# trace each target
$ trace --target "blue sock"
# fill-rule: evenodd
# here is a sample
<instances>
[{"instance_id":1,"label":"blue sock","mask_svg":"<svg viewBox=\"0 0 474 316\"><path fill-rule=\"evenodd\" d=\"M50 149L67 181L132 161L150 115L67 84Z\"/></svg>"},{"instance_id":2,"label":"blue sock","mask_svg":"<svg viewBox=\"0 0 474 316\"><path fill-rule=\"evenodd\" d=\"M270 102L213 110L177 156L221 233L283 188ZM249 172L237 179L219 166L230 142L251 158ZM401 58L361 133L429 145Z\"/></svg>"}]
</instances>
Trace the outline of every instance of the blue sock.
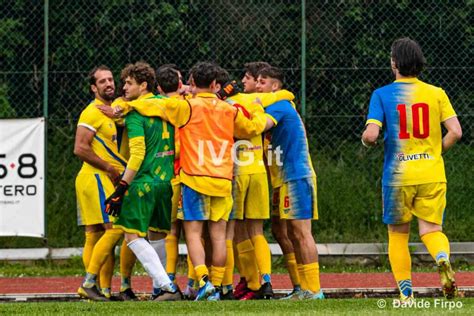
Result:
<instances>
[{"instance_id":1,"label":"blue sock","mask_svg":"<svg viewBox=\"0 0 474 316\"><path fill-rule=\"evenodd\" d=\"M400 291L404 296L410 296L413 294L412 285L412 281L409 279L405 280L402 280L398 282Z\"/></svg>"},{"instance_id":2,"label":"blue sock","mask_svg":"<svg viewBox=\"0 0 474 316\"><path fill-rule=\"evenodd\" d=\"M270 274L264 274L263 273L262 278L265 283L271 283L271 278Z\"/></svg>"},{"instance_id":3,"label":"blue sock","mask_svg":"<svg viewBox=\"0 0 474 316\"><path fill-rule=\"evenodd\" d=\"M444 252L439 252L436 256L436 261L438 264L441 260L444 261L449 261L448 255Z\"/></svg>"}]
</instances>

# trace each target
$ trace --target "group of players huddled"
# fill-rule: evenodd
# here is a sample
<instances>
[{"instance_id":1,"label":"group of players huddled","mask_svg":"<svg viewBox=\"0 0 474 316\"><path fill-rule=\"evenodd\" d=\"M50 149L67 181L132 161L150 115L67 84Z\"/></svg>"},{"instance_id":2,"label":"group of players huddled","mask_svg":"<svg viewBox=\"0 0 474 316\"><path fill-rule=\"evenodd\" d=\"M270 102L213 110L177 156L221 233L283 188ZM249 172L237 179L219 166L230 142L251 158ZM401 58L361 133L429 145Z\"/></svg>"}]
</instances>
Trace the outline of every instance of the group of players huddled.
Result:
<instances>
[{"instance_id":1,"label":"group of players huddled","mask_svg":"<svg viewBox=\"0 0 474 316\"><path fill-rule=\"evenodd\" d=\"M271 217L272 233L282 250L294 290L282 299L302 300L325 298L320 286L318 255L311 228L312 221L318 218L315 174L311 161L304 124L293 103L294 95L283 88L284 78L282 70L264 62L251 62L244 65L243 92L224 69L211 62L199 62L190 69L188 84L184 84L181 72L175 64L162 65L156 71L145 61L127 65L121 72L122 91L117 99L113 74L105 65L95 67L89 74L90 88L96 98L82 111L78 124L74 152L84 163L76 179L76 189L79 225L85 225L83 260L87 273L77 293L82 297L97 301L120 300L138 300L132 289L131 275L137 258L153 280L152 299L158 301L193 300L244 300L273 298L271 271L271 252L263 231L263 222ZM446 296L453 297L456 293L454 274L449 263L449 243L441 230L446 188L441 150L441 121L449 131L442 141L442 149L446 150L459 138L454 125L459 123L443 90L423 83L416 78L425 62L416 42L405 38L395 42L392 48L392 67L397 81L373 93L363 143L368 147L376 144L380 128L385 124L384 222L389 226L389 257L400 291L400 300L413 300L408 247L408 227L412 214L419 218L422 240L439 265L442 285ZM178 242L182 232L188 251L188 283L183 291L176 285L176 268L178 260ZM118 297L111 294L111 283L114 267L114 248L123 237L120 255L121 288ZM426 115L423 105L418 112L417 103L428 106L429 118L422 117L422 128L417 121L399 124L408 137L390 129L406 114L400 103L416 112L408 118ZM400 152L407 156L425 153L429 159L400 160ZM436 177L425 176L423 168L438 168ZM233 277L236 266L241 280L234 288ZM413 142L407 129L412 129L417 147L410 146Z\"/></svg>"}]
</instances>

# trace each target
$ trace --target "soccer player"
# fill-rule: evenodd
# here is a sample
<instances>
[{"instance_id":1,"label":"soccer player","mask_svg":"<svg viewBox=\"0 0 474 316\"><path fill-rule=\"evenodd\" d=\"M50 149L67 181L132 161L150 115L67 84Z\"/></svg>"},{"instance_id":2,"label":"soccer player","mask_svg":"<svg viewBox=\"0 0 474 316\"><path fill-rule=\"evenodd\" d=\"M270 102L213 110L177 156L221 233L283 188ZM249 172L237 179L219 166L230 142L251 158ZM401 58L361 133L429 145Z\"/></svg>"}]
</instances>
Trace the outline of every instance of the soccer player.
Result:
<instances>
[{"instance_id":1,"label":"soccer player","mask_svg":"<svg viewBox=\"0 0 474 316\"><path fill-rule=\"evenodd\" d=\"M172 198L171 221L171 228L169 233L166 237L166 271L171 280L176 283L176 271L178 260L178 243L182 227L182 223L180 219L177 218L178 209L181 209L181 189L179 177L179 130L175 128L175 151L174 172L174 176L171 181L173 193ZM175 64L167 64L159 67L156 72L157 86L158 92L165 97L183 99L183 97L180 93L183 85L181 73ZM183 293L186 297L193 294L189 293L193 287L194 281L194 277L192 277L192 283L190 288L187 287L185 293ZM187 269L194 270L193 267ZM156 296L158 293L154 293Z\"/></svg>"},{"instance_id":2,"label":"soccer player","mask_svg":"<svg viewBox=\"0 0 474 316\"><path fill-rule=\"evenodd\" d=\"M447 298L455 298L457 291L454 276L449 259L450 253L449 242L442 230L442 226L446 204L446 179L442 154L454 145L462 137L462 129L451 104L444 90L421 81L417 78L422 71L425 64L425 60L420 45L407 37L393 41L391 49L391 67L396 81L374 91L371 97L365 131L362 136L362 143L367 146L375 146L382 126L384 130L383 205L383 221L388 227L388 252L393 274L399 288L401 301L408 301L413 299L411 275L411 259L408 245L410 223L414 216L418 219L419 233L423 242L438 266L443 292ZM446 136L442 136L441 124L447 129Z\"/></svg>"},{"instance_id":3,"label":"soccer player","mask_svg":"<svg viewBox=\"0 0 474 316\"><path fill-rule=\"evenodd\" d=\"M155 249L143 238L149 233L148 229L165 232L169 231L170 225L172 189L170 180L173 176L174 148L174 127L170 124L157 117L145 117L136 112L130 112L125 119L129 140L130 158L122 178L114 193L106 201L108 213L120 215L113 226L123 230L129 247L135 254L153 280L153 287L161 289L160 295L154 298L158 301L181 300L181 294L174 283L170 280ZM155 71L146 63L139 62L127 66L122 72L122 77L125 81L124 90L126 99L136 100L155 98L151 92L155 85Z\"/></svg>"},{"instance_id":4,"label":"soccer player","mask_svg":"<svg viewBox=\"0 0 474 316\"><path fill-rule=\"evenodd\" d=\"M311 229L311 220L318 219L316 187L316 176L311 162L304 125L294 106L289 101L279 101L265 108L265 112L268 118L265 130L271 130L272 155L268 157L268 164L270 169L273 192L274 209L279 213L272 213L272 229L286 256L294 250L301 290L286 297L293 299L320 299L325 298L320 288L318 254L316 246ZM262 92L278 91L282 88L284 79L282 71L275 67L268 67L259 71L257 87L257 91ZM274 230L277 223L278 231ZM296 282L292 279L294 286ZM281 242L286 239L286 243Z\"/></svg>"},{"instance_id":5,"label":"soccer player","mask_svg":"<svg viewBox=\"0 0 474 316\"><path fill-rule=\"evenodd\" d=\"M266 170L263 158L263 151L262 136L258 135L250 139L250 143L243 144L237 148L238 163L234 165L233 194L234 203L231 218L236 219L235 239L238 254L237 259L239 271L241 278L236 288L235 297L241 300L246 300L260 298L270 298L274 296L271 284L271 254L269 246L263 234L263 221L269 218L269 191ZM239 93L226 99L229 104L240 104L248 112L263 111L262 107L253 103L256 97L268 105L274 102L268 100L272 94L254 94L256 90L257 75L259 70L270 65L265 62L251 62L245 64L245 74L242 80L245 93ZM228 240L228 252L230 252L232 240ZM264 284L260 286L259 270Z\"/></svg>"},{"instance_id":6,"label":"soccer player","mask_svg":"<svg viewBox=\"0 0 474 316\"><path fill-rule=\"evenodd\" d=\"M106 196L111 194L126 164L125 159L118 153L117 138L117 130L114 122L95 107L101 105L110 106L115 96L115 86L112 73L108 67L101 65L93 69L89 74L90 88L96 98L83 110L79 119L75 139L74 154L80 158L84 163L76 178L76 191L78 210L78 225L85 225L85 243L83 251L83 263L87 272L94 247L104 234L104 230L111 230L113 218L106 213L104 203ZM105 265L99 266L101 277L101 284L103 288L109 288L113 272L114 258L111 254ZM92 297L98 300L107 300L94 285L88 293L78 290L80 296Z\"/></svg>"}]
</instances>

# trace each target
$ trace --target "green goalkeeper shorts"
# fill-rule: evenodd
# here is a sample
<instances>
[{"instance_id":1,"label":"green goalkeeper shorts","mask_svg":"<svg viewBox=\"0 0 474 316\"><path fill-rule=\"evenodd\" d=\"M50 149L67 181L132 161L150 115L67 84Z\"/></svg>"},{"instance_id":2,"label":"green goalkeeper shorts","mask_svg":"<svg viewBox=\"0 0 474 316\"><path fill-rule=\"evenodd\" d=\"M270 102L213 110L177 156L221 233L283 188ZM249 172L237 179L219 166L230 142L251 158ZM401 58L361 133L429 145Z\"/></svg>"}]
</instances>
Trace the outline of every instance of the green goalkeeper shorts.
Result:
<instances>
[{"instance_id":1,"label":"green goalkeeper shorts","mask_svg":"<svg viewBox=\"0 0 474 316\"><path fill-rule=\"evenodd\" d=\"M114 227L119 228L128 233L135 233L142 237L146 236L148 229L158 232L169 232L171 224L172 192L172 187L170 182L159 182L155 183L149 182L132 182L127 191L124 197L121 212L118 218L114 224Z\"/></svg>"}]
</instances>

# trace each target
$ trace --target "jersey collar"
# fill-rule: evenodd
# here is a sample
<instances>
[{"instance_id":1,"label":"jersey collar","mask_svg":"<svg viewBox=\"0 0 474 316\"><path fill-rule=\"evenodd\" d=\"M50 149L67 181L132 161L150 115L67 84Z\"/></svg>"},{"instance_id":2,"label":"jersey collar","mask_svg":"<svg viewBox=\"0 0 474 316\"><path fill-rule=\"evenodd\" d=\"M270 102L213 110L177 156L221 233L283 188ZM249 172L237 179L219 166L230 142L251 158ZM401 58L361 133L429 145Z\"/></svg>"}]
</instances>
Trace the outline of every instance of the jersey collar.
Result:
<instances>
[{"instance_id":1,"label":"jersey collar","mask_svg":"<svg viewBox=\"0 0 474 316\"><path fill-rule=\"evenodd\" d=\"M217 98L216 94L207 92L202 92L197 94L196 93L196 97L207 98Z\"/></svg>"},{"instance_id":2,"label":"jersey collar","mask_svg":"<svg viewBox=\"0 0 474 316\"><path fill-rule=\"evenodd\" d=\"M105 105L104 102L103 103L100 99L96 98L94 100L94 104L99 105Z\"/></svg>"},{"instance_id":3,"label":"jersey collar","mask_svg":"<svg viewBox=\"0 0 474 316\"><path fill-rule=\"evenodd\" d=\"M154 95L153 93L149 92L149 93L142 95L137 98L137 100L141 99L145 99L153 97Z\"/></svg>"},{"instance_id":4,"label":"jersey collar","mask_svg":"<svg viewBox=\"0 0 474 316\"><path fill-rule=\"evenodd\" d=\"M414 83L419 82L419 79L415 77L413 78L403 78L395 80L394 82L401 83Z\"/></svg>"}]
</instances>

